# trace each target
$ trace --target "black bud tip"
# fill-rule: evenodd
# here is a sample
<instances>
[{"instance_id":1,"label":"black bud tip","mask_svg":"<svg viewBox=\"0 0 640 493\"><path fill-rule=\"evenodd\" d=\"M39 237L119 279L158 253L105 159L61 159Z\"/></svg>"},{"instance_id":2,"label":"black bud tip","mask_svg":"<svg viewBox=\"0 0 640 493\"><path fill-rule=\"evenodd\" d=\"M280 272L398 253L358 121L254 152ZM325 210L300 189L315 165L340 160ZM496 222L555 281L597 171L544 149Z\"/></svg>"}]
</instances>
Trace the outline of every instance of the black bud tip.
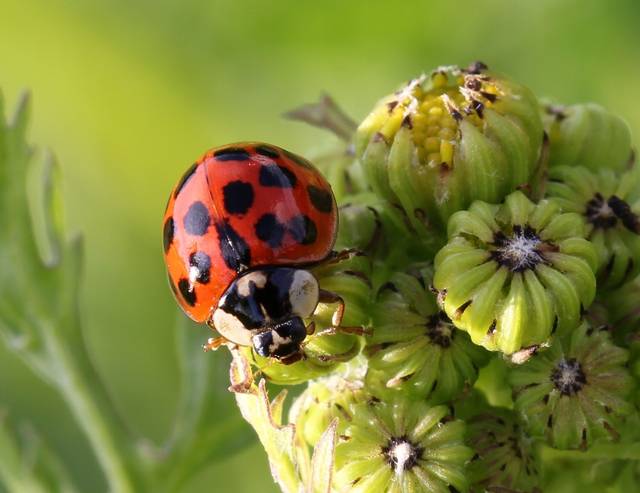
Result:
<instances>
[{"instance_id":1,"label":"black bud tip","mask_svg":"<svg viewBox=\"0 0 640 493\"><path fill-rule=\"evenodd\" d=\"M467 72L473 74L479 74L483 71L488 69L488 66L484 63L480 61L476 61L471 64L467 67Z\"/></svg>"}]
</instances>

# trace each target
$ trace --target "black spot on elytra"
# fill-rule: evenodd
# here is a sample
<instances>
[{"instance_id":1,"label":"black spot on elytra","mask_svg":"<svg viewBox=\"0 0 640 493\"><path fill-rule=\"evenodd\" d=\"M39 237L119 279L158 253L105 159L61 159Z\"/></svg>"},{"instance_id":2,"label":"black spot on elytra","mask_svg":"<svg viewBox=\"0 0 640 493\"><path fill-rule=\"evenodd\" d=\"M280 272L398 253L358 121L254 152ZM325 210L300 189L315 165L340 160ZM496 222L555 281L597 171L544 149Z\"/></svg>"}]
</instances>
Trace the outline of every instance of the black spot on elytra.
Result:
<instances>
[{"instance_id":1,"label":"black spot on elytra","mask_svg":"<svg viewBox=\"0 0 640 493\"><path fill-rule=\"evenodd\" d=\"M246 242L233 228L227 221L215 224L218 235L220 250L226 265L237 272L244 270L250 265L251 257L250 248Z\"/></svg>"},{"instance_id":2,"label":"black spot on elytra","mask_svg":"<svg viewBox=\"0 0 640 493\"><path fill-rule=\"evenodd\" d=\"M261 216L255 225L256 236L262 241L267 243L272 248L276 248L281 246L284 235L286 231L285 225L279 222L274 214L267 213Z\"/></svg>"},{"instance_id":3,"label":"black spot on elytra","mask_svg":"<svg viewBox=\"0 0 640 493\"><path fill-rule=\"evenodd\" d=\"M164 252L167 253L173 241L175 230L175 224L173 218L169 217L164 223L163 232L163 240Z\"/></svg>"},{"instance_id":4,"label":"black spot on elytra","mask_svg":"<svg viewBox=\"0 0 640 493\"><path fill-rule=\"evenodd\" d=\"M245 161L250 158L250 154L246 149L233 147L229 147L227 148L221 149L214 152L214 156L217 161Z\"/></svg>"},{"instance_id":5,"label":"black spot on elytra","mask_svg":"<svg viewBox=\"0 0 640 493\"><path fill-rule=\"evenodd\" d=\"M309 185L307 188L308 195L313 206L319 211L325 213L330 213L333 208L333 198L332 193L328 190L314 186L315 185Z\"/></svg>"},{"instance_id":6,"label":"black spot on elytra","mask_svg":"<svg viewBox=\"0 0 640 493\"><path fill-rule=\"evenodd\" d=\"M202 284L207 284L210 280L210 276L211 260L208 254L202 251L198 251L191 254L189 258L189 263L191 267L197 269L196 281Z\"/></svg>"},{"instance_id":7,"label":"black spot on elytra","mask_svg":"<svg viewBox=\"0 0 640 493\"><path fill-rule=\"evenodd\" d=\"M270 146L264 145L260 145L255 147L255 152L260 155L268 157L272 159L276 159L280 157L280 155L278 151L274 148Z\"/></svg>"},{"instance_id":8,"label":"black spot on elytra","mask_svg":"<svg viewBox=\"0 0 640 493\"><path fill-rule=\"evenodd\" d=\"M312 219L305 215L298 215L291 219L288 224L288 229L295 241L301 244L306 245L314 243L317 237L317 228Z\"/></svg>"},{"instance_id":9,"label":"black spot on elytra","mask_svg":"<svg viewBox=\"0 0 640 493\"><path fill-rule=\"evenodd\" d=\"M174 197L177 197L181 191L195 172L198 166L198 163L194 163L191 167L189 167L185 173L184 173L175 189L174 193Z\"/></svg>"},{"instance_id":10,"label":"black spot on elytra","mask_svg":"<svg viewBox=\"0 0 640 493\"><path fill-rule=\"evenodd\" d=\"M205 234L210 224L210 218L209 213L205 205L199 201L195 201L189 208L183 220L186 232L192 235L201 236Z\"/></svg>"},{"instance_id":11,"label":"black spot on elytra","mask_svg":"<svg viewBox=\"0 0 640 493\"><path fill-rule=\"evenodd\" d=\"M259 177L259 181L261 185L267 187L290 188L296 187L297 179L294 173L285 167L274 164L267 164L269 165L264 165L260 168Z\"/></svg>"},{"instance_id":12,"label":"black spot on elytra","mask_svg":"<svg viewBox=\"0 0 640 493\"><path fill-rule=\"evenodd\" d=\"M225 210L230 214L245 214L250 209L254 202L254 191L252 186L250 183L237 180L229 183L223 187L223 197Z\"/></svg>"},{"instance_id":13,"label":"black spot on elytra","mask_svg":"<svg viewBox=\"0 0 640 493\"><path fill-rule=\"evenodd\" d=\"M195 291L190 284L188 279L183 278L178 281L178 289L186 303L190 306L195 306L197 300Z\"/></svg>"}]
</instances>

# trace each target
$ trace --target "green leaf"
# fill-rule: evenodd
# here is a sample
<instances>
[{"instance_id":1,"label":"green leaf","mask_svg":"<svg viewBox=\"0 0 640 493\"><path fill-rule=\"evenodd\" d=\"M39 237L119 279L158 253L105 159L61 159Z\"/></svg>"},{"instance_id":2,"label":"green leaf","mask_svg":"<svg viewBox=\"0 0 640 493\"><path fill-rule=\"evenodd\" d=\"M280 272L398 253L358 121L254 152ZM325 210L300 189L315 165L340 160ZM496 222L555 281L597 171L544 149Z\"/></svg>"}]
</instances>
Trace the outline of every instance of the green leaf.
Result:
<instances>
[{"instance_id":1,"label":"green leaf","mask_svg":"<svg viewBox=\"0 0 640 493\"><path fill-rule=\"evenodd\" d=\"M31 427L24 425L17 428L10 423L6 416L0 416L0 479L10 492L49 493L73 493L77 491L73 485L64 467L46 446L41 439Z\"/></svg>"},{"instance_id":2,"label":"green leaf","mask_svg":"<svg viewBox=\"0 0 640 493\"><path fill-rule=\"evenodd\" d=\"M135 442L119 417L94 367L84 344L78 308L78 291L82 260L82 243L77 237L67 241L64 236L59 195L59 182L56 178L55 161L50 156L42 164L34 159L35 153L27 142L26 133L29 110L28 98L24 95L13 118L8 122L0 112L0 210L11 211L0 231L0 338L43 380L56 388L67 402L74 417L87 436L103 469L111 490L121 492L140 491L141 473L137 466Z\"/></svg>"},{"instance_id":3,"label":"green leaf","mask_svg":"<svg viewBox=\"0 0 640 493\"><path fill-rule=\"evenodd\" d=\"M206 332L203 328L190 321L180 312L177 316L176 331L176 340L178 352L178 360L181 376L181 396L171 435L165 444L159 449L148 449L148 459L157 462L151 466L157 469L155 481L162 484L162 488L167 491L177 491L202 468L243 448L251 442L251 434L240 416L226 387L221 384L220 376L228 370L229 358L221 350L213 354L203 352L202 346Z\"/></svg>"}]
</instances>

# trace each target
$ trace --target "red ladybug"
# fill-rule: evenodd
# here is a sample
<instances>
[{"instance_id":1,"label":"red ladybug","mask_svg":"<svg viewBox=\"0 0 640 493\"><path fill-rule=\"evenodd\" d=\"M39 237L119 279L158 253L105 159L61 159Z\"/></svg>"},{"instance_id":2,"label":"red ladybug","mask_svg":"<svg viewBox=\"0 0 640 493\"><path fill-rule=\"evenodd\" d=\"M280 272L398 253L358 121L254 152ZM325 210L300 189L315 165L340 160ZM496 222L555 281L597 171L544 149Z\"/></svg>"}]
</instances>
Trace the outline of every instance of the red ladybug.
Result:
<instances>
[{"instance_id":1,"label":"red ladybug","mask_svg":"<svg viewBox=\"0 0 640 493\"><path fill-rule=\"evenodd\" d=\"M306 160L281 148L261 143L239 143L210 150L186 171L171 193L164 218L164 251L170 285L179 304L188 316L198 322L207 322L223 337L209 340L204 349L213 349L226 342L253 347L258 354L289 362L300 358L302 342L313 327L306 327L303 320L311 315L319 302L339 303L333 322L338 328L345 305L338 295L320 289L316 278L306 269L331 257L337 230L337 207L330 185L313 165Z\"/></svg>"}]
</instances>

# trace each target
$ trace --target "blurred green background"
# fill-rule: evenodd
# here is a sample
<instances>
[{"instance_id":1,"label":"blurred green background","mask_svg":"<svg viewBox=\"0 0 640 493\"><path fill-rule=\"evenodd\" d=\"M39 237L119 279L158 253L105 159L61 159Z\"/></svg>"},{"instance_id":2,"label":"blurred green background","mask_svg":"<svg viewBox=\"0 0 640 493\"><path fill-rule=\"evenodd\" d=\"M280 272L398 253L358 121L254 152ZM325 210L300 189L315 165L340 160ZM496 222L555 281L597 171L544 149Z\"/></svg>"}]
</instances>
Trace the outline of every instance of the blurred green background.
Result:
<instances>
[{"instance_id":1,"label":"blurred green background","mask_svg":"<svg viewBox=\"0 0 640 493\"><path fill-rule=\"evenodd\" d=\"M136 431L158 442L168 433L178 397L178 379L173 332L176 309L166 283L160 243L161 219L167 194L184 169L207 148L238 140L265 140L304 154L325 139L314 129L280 119L280 114L327 91L356 119L362 118L375 101L402 81L440 64L465 64L478 59L530 86L536 93L564 102L597 101L625 117L636 136L640 128L640 23L640 4L637 0L413 1L320 2L281 1L127 0L0 0L0 85L11 109L24 88L33 92L32 141L55 150L63 170L68 219L73 229L85 233L87 251L83 303L86 335L90 351L122 414ZM4 349L0 347L0 404L14 415L30 419L61 454L85 492L102 489L101 474L63 402ZM212 465L193 479L188 491L272 492L266 461L256 444L240 454ZM220 373L219 387L226 387L226 374Z\"/></svg>"}]
</instances>

